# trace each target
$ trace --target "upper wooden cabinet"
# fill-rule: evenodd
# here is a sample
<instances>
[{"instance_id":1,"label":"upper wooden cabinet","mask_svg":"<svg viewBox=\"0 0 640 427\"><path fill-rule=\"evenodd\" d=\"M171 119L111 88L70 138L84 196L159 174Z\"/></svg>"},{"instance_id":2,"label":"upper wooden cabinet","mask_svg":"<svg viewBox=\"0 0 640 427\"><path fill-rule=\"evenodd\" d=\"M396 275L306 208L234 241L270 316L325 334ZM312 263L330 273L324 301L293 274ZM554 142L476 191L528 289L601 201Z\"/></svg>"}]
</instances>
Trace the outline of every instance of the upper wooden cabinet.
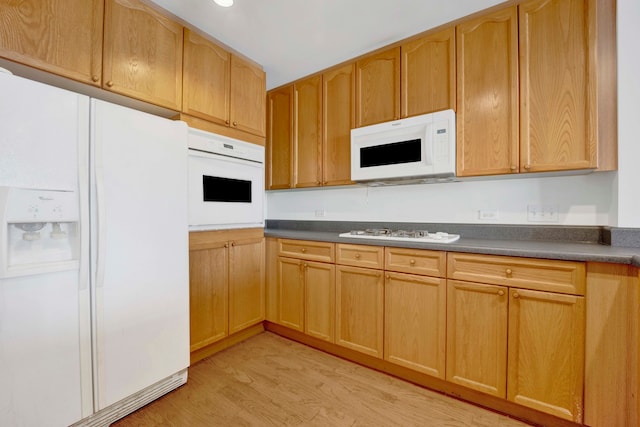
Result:
<instances>
[{"instance_id":1,"label":"upper wooden cabinet","mask_svg":"<svg viewBox=\"0 0 640 427\"><path fill-rule=\"evenodd\" d=\"M360 127L388 121L400 119L400 48L396 47L372 55L356 61L356 127Z\"/></svg>"},{"instance_id":2,"label":"upper wooden cabinet","mask_svg":"<svg viewBox=\"0 0 640 427\"><path fill-rule=\"evenodd\" d=\"M291 189L293 180L292 174L293 168L293 85L289 85L267 93L267 110L268 130L266 152L266 189Z\"/></svg>"},{"instance_id":3,"label":"upper wooden cabinet","mask_svg":"<svg viewBox=\"0 0 640 427\"><path fill-rule=\"evenodd\" d=\"M317 75L294 83L294 158L293 165L294 187L309 187L321 185L323 180L322 137L322 75Z\"/></svg>"},{"instance_id":4,"label":"upper wooden cabinet","mask_svg":"<svg viewBox=\"0 0 640 427\"><path fill-rule=\"evenodd\" d=\"M265 106L266 84L266 76L261 67L250 62L235 55L231 55L231 73L230 126L236 129L263 137L265 136Z\"/></svg>"},{"instance_id":5,"label":"upper wooden cabinet","mask_svg":"<svg viewBox=\"0 0 640 427\"><path fill-rule=\"evenodd\" d=\"M182 111L187 114L207 120L211 122L227 126L230 124L229 117L230 89L230 68L231 54L211 41L185 27L184 32L183 82L183 92Z\"/></svg>"},{"instance_id":6,"label":"upper wooden cabinet","mask_svg":"<svg viewBox=\"0 0 640 427\"><path fill-rule=\"evenodd\" d=\"M352 184L351 177L351 140L350 133L355 123L355 64L348 64L323 73L323 173L323 186Z\"/></svg>"},{"instance_id":7,"label":"upper wooden cabinet","mask_svg":"<svg viewBox=\"0 0 640 427\"><path fill-rule=\"evenodd\" d=\"M458 86L457 105L457 175L464 176L591 169L610 170L616 167L616 154L615 118L615 61L610 52L615 51L614 8L611 1L581 0L536 0L527 2L457 25L457 76Z\"/></svg>"},{"instance_id":8,"label":"upper wooden cabinet","mask_svg":"<svg viewBox=\"0 0 640 427\"><path fill-rule=\"evenodd\" d=\"M521 101L520 131L521 145L520 165L527 172L551 171L565 169L598 168L597 62L596 53L596 0L537 0L523 3L519 7L520 85Z\"/></svg>"},{"instance_id":9,"label":"upper wooden cabinet","mask_svg":"<svg viewBox=\"0 0 640 427\"><path fill-rule=\"evenodd\" d=\"M261 67L237 56L192 30L184 28L184 67L182 113L205 120L223 128L207 129L233 137L243 137L233 132L241 131L260 137L265 137L265 108L266 80L264 72Z\"/></svg>"},{"instance_id":10,"label":"upper wooden cabinet","mask_svg":"<svg viewBox=\"0 0 640 427\"><path fill-rule=\"evenodd\" d=\"M502 10L458 25L456 29L457 55L457 176L506 174L518 172L519 139L518 116L518 50L517 13L516 6Z\"/></svg>"},{"instance_id":11,"label":"upper wooden cabinet","mask_svg":"<svg viewBox=\"0 0 640 427\"><path fill-rule=\"evenodd\" d=\"M183 27L139 0L105 0L105 29L103 59L103 86L114 92L175 110L180 110L182 99L182 71Z\"/></svg>"},{"instance_id":12,"label":"upper wooden cabinet","mask_svg":"<svg viewBox=\"0 0 640 427\"><path fill-rule=\"evenodd\" d=\"M401 45L401 112L403 118L448 109L456 109L455 27L447 29Z\"/></svg>"},{"instance_id":13,"label":"upper wooden cabinet","mask_svg":"<svg viewBox=\"0 0 640 427\"><path fill-rule=\"evenodd\" d=\"M30 66L54 73L85 83L100 86L102 73L102 48L104 0L59 0L39 1L0 1L0 56Z\"/></svg>"}]
</instances>

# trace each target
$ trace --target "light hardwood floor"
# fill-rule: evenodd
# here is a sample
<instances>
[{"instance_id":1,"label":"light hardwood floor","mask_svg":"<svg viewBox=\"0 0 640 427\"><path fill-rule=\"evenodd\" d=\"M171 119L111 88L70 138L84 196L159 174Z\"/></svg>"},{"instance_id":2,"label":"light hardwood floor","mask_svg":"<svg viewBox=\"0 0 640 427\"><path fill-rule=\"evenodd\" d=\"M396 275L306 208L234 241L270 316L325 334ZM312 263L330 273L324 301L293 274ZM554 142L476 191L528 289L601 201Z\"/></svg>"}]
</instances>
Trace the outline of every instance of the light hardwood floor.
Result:
<instances>
[{"instance_id":1,"label":"light hardwood floor","mask_svg":"<svg viewBox=\"0 0 640 427\"><path fill-rule=\"evenodd\" d=\"M271 333L265 332L200 362L191 367L187 384L114 424L118 427L177 426L436 426L520 427L529 425L491 412L341 359Z\"/></svg>"}]
</instances>

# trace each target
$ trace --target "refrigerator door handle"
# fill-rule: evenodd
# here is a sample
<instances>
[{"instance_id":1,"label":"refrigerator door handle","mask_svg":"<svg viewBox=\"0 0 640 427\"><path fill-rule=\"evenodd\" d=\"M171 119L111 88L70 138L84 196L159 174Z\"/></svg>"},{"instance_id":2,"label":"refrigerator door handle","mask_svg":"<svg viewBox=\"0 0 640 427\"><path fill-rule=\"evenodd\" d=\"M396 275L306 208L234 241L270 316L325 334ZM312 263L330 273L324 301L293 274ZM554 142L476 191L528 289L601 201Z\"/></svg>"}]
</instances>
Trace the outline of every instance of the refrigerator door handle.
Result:
<instances>
[{"instance_id":1,"label":"refrigerator door handle","mask_svg":"<svg viewBox=\"0 0 640 427\"><path fill-rule=\"evenodd\" d=\"M106 254L105 242L106 230L106 216L104 198L104 169L102 160L101 137L97 136L95 139L94 148L95 152L94 157L95 208L96 212L95 216L96 222L95 232L96 252L96 279L95 288L102 288L104 284L105 258Z\"/></svg>"}]
</instances>

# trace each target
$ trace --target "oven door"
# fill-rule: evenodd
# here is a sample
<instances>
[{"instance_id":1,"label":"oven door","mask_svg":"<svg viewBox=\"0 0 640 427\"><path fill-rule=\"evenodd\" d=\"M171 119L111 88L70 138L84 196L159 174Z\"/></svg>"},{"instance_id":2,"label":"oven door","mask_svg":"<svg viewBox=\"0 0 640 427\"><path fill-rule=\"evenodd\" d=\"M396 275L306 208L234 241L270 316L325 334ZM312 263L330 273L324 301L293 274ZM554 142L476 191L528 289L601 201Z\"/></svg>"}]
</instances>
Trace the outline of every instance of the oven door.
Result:
<instances>
[{"instance_id":1,"label":"oven door","mask_svg":"<svg viewBox=\"0 0 640 427\"><path fill-rule=\"evenodd\" d=\"M205 230L235 228L264 227L264 165L260 163L192 150L189 150L189 230Z\"/></svg>"}]
</instances>

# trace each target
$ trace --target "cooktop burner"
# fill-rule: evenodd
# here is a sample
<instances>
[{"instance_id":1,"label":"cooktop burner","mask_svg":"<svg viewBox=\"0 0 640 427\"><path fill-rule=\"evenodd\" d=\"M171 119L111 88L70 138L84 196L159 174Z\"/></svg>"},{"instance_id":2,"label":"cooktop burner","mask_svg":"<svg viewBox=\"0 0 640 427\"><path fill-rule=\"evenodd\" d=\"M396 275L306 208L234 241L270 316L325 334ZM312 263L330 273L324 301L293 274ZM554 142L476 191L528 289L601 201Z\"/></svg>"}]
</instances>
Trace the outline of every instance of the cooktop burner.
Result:
<instances>
[{"instance_id":1,"label":"cooktop burner","mask_svg":"<svg viewBox=\"0 0 640 427\"><path fill-rule=\"evenodd\" d=\"M457 241L461 236L457 234L451 234L443 232L438 232L430 233L426 230L394 230L386 228L382 228L378 229L354 230L348 232L339 234L339 237L343 237L369 239L377 239L401 241L425 242L442 243L451 243Z\"/></svg>"}]
</instances>

